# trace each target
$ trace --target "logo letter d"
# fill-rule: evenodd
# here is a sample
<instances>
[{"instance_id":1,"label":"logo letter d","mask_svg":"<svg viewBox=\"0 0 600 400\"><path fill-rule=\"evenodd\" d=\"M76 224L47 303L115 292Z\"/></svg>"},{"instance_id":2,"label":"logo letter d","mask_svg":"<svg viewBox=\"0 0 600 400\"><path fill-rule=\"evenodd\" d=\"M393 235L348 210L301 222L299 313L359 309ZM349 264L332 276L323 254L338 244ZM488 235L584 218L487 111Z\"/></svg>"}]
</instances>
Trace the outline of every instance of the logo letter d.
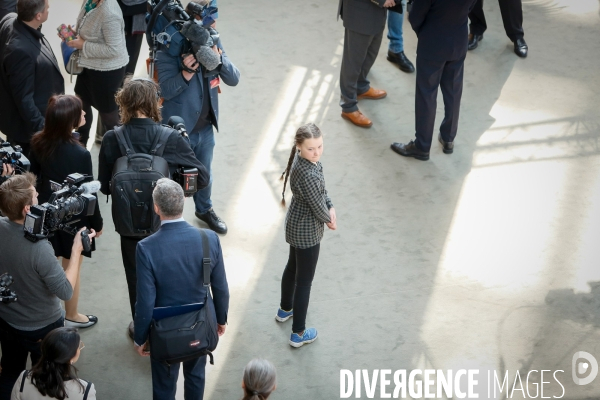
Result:
<instances>
[{"instance_id":1,"label":"logo letter d","mask_svg":"<svg viewBox=\"0 0 600 400\"><path fill-rule=\"evenodd\" d=\"M598 374L598 363L594 356L589 353L583 351L579 351L574 354L572 360L572 377L575 384L580 385L586 385L590 383L595 379ZM585 378L579 378L577 373L581 374L587 370L587 365L583 368L578 368L583 366L583 364L576 365L578 359L585 359L589 363L591 367L591 371L589 375Z\"/></svg>"}]
</instances>

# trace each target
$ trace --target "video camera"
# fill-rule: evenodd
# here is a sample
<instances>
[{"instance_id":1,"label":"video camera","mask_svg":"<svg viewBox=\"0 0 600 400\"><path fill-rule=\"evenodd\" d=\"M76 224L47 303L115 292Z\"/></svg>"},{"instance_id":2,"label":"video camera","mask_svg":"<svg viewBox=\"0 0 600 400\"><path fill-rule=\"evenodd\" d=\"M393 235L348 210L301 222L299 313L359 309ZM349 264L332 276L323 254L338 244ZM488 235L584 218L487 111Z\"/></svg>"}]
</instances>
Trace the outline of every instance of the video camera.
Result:
<instances>
[{"instance_id":1,"label":"video camera","mask_svg":"<svg viewBox=\"0 0 600 400\"><path fill-rule=\"evenodd\" d=\"M192 168L178 167L173 176L173 180L179 184L183 188L185 197L191 197L198 189L197 182L199 173L197 168ZM168 119L167 125L172 128L178 131L184 138L188 138L188 136L184 121L180 116L173 116Z\"/></svg>"},{"instance_id":2,"label":"video camera","mask_svg":"<svg viewBox=\"0 0 600 400\"><path fill-rule=\"evenodd\" d=\"M92 194L100 190L100 183L96 181L80 184L87 177L81 174L69 174L62 185L51 181L53 193L47 203L30 206L30 212L26 214L24 228L26 238L32 242L51 237L57 229L73 235L77 234L77 228L71 225L81 220L72 218L79 216L89 216L94 214L97 198ZM82 232L82 240L84 251L91 251L91 242L88 236L89 230Z\"/></svg>"},{"instance_id":3,"label":"video camera","mask_svg":"<svg viewBox=\"0 0 600 400\"><path fill-rule=\"evenodd\" d=\"M179 57L185 54L192 53L200 64L204 67L204 76L212 76L218 74L221 66L221 59L211 48L219 43L219 33L211 26L214 22L218 11L217 7L203 6L193 1L184 9L180 0L149 0L148 5L146 38L150 47L150 77L154 78L154 60L159 43L163 50L173 57ZM182 68L189 72L201 72L190 70L182 62ZM197 15L201 20L196 20Z\"/></svg>"},{"instance_id":4,"label":"video camera","mask_svg":"<svg viewBox=\"0 0 600 400\"><path fill-rule=\"evenodd\" d=\"M17 302L17 297L16 293L8 288L14 281L11 275L5 273L0 276L0 302L4 303Z\"/></svg>"},{"instance_id":5,"label":"video camera","mask_svg":"<svg viewBox=\"0 0 600 400\"><path fill-rule=\"evenodd\" d=\"M10 143L6 141L2 141L0 138L0 174L3 168L3 164L7 164L11 165L14 169L16 174L21 174L30 170L30 163L28 159L22 154L22 150L20 146L16 146L12 147Z\"/></svg>"}]
</instances>

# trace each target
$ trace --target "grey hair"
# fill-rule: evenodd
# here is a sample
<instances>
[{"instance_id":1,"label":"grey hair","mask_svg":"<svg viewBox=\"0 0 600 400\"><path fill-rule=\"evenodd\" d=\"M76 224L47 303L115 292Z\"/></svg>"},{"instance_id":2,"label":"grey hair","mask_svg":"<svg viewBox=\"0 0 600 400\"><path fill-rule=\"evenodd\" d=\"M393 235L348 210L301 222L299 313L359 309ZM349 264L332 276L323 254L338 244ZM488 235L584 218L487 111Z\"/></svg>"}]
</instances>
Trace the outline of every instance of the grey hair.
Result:
<instances>
[{"instance_id":1,"label":"grey hair","mask_svg":"<svg viewBox=\"0 0 600 400\"><path fill-rule=\"evenodd\" d=\"M185 198L183 190L179 184L167 178L160 178L157 182L152 195L153 201L160 211L163 216L168 218L179 217L182 215L183 211Z\"/></svg>"},{"instance_id":2,"label":"grey hair","mask_svg":"<svg viewBox=\"0 0 600 400\"><path fill-rule=\"evenodd\" d=\"M20 21L27 22L33 21L38 13L42 13L44 11L46 4L46 0L18 0L17 5L17 16Z\"/></svg>"},{"instance_id":3,"label":"grey hair","mask_svg":"<svg viewBox=\"0 0 600 400\"><path fill-rule=\"evenodd\" d=\"M272 363L264 359L254 359L249 362L245 368L243 376L243 381L245 389L243 400L266 400L275 388L276 384L276 370Z\"/></svg>"}]
</instances>

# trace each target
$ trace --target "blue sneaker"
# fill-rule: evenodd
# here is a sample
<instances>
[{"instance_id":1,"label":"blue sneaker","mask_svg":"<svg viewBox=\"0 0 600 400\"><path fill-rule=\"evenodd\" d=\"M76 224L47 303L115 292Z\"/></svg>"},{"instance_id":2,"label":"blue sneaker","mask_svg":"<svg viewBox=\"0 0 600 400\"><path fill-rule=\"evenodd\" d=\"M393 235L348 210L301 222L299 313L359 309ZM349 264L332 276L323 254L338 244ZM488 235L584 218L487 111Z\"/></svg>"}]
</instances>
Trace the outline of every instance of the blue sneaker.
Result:
<instances>
[{"instance_id":1,"label":"blue sneaker","mask_svg":"<svg viewBox=\"0 0 600 400\"><path fill-rule=\"evenodd\" d=\"M286 321L293 316L293 310L287 311L285 311L280 308L279 308L275 317L276 321L280 322L284 322Z\"/></svg>"},{"instance_id":2,"label":"blue sneaker","mask_svg":"<svg viewBox=\"0 0 600 400\"><path fill-rule=\"evenodd\" d=\"M308 344L314 342L317 338L317 330L314 328L307 328L301 336L296 333L292 333L290 339L289 344L293 347L297 348L303 346L304 344Z\"/></svg>"}]
</instances>

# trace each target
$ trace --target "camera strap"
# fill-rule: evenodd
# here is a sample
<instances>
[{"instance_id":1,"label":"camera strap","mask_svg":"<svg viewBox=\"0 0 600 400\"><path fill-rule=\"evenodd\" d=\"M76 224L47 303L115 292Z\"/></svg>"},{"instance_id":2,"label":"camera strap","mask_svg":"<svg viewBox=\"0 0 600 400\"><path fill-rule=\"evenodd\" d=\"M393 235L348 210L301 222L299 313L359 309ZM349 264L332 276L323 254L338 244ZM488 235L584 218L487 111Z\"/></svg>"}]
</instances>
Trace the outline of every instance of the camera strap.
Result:
<instances>
[{"instance_id":1,"label":"camera strap","mask_svg":"<svg viewBox=\"0 0 600 400\"><path fill-rule=\"evenodd\" d=\"M209 246L208 237L204 229L199 229L202 238L203 254L203 259L202 263L203 267L203 285L206 287L210 286L210 272L211 265L210 250Z\"/></svg>"},{"instance_id":2,"label":"camera strap","mask_svg":"<svg viewBox=\"0 0 600 400\"><path fill-rule=\"evenodd\" d=\"M131 157L133 153L132 146L129 136L125 134L124 129L125 131L125 125L115 127L114 131L120 148L121 152L123 156Z\"/></svg>"},{"instance_id":3,"label":"camera strap","mask_svg":"<svg viewBox=\"0 0 600 400\"><path fill-rule=\"evenodd\" d=\"M164 125L158 125L160 131L157 133L151 146L151 150L150 155L162 157L169 137L173 131L173 128L162 126Z\"/></svg>"}]
</instances>

